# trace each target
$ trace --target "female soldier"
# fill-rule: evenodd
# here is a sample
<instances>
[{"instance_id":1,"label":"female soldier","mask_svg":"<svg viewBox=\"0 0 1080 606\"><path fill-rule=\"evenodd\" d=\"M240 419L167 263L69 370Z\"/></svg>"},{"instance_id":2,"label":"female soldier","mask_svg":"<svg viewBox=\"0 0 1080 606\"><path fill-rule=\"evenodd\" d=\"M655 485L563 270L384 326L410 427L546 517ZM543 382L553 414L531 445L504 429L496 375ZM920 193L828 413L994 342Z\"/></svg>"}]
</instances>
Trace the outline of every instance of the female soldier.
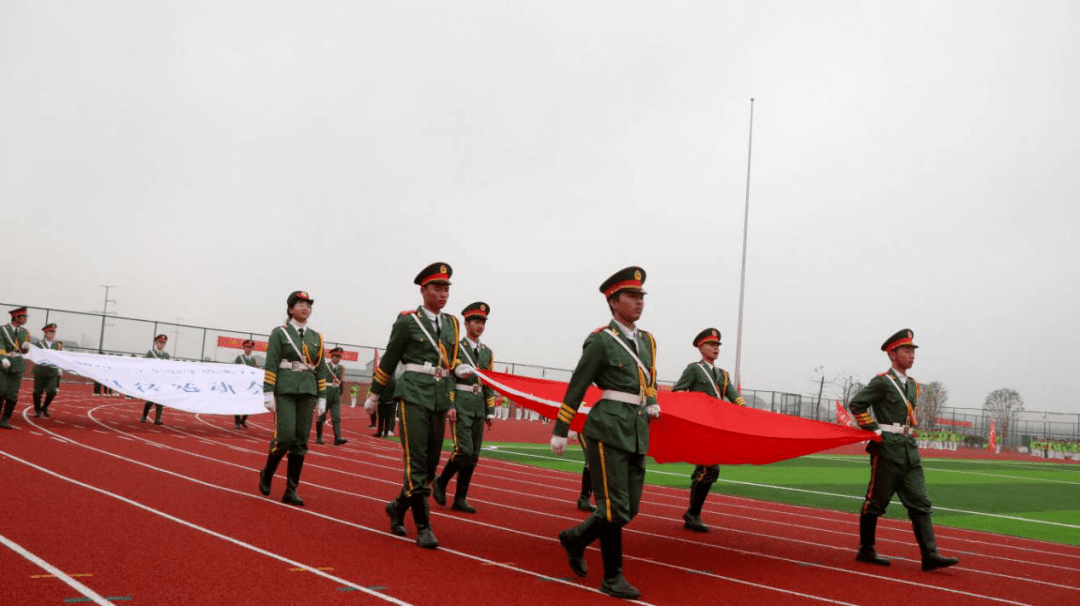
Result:
<instances>
[{"instance_id":1,"label":"female soldier","mask_svg":"<svg viewBox=\"0 0 1080 606\"><path fill-rule=\"evenodd\" d=\"M259 491L267 497L271 491L271 482L282 457L288 453L287 482L282 502L303 507L304 501L296 494L315 407L321 415L326 409L326 386L327 372L321 335L307 327L313 301L305 291L295 291L289 295L287 302L288 320L283 326L275 327L270 334L265 367L264 390L264 406L275 415L275 429L266 466L259 474Z\"/></svg>"}]
</instances>

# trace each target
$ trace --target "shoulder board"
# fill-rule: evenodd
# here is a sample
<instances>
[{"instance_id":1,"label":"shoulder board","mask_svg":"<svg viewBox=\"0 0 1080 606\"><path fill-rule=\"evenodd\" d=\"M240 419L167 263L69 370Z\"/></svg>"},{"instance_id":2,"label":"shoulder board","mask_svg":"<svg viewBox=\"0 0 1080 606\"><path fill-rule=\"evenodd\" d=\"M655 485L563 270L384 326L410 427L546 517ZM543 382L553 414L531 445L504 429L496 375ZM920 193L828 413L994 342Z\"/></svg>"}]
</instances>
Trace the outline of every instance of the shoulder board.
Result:
<instances>
[{"instance_id":1,"label":"shoulder board","mask_svg":"<svg viewBox=\"0 0 1080 606\"><path fill-rule=\"evenodd\" d=\"M417 310L403 310L405 311L401 311L399 315L402 316L408 315L413 313Z\"/></svg>"},{"instance_id":2,"label":"shoulder board","mask_svg":"<svg viewBox=\"0 0 1080 606\"><path fill-rule=\"evenodd\" d=\"M888 373L887 371L885 372L879 373L875 376L880 377L888 375Z\"/></svg>"},{"instance_id":3,"label":"shoulder board","mask_svg":"<svg viewBox=\"0 0 1080 606\"><path fill-rule=\"evenodd\" d=\"M591 334L595 334L600 332L608 328L608 324L600 327L593 330Z\"/></svg>"},{"instance_id":4,"label":"shoulder board","mask_svg":"<svg viewBox=\"0 0 1080 606\"><path fill-rule=\"evenodd\" d=\"M638 332L650 338L654 338L653 337L650 332L640 329L638 329Z\"/></svg>"}]
</instances>

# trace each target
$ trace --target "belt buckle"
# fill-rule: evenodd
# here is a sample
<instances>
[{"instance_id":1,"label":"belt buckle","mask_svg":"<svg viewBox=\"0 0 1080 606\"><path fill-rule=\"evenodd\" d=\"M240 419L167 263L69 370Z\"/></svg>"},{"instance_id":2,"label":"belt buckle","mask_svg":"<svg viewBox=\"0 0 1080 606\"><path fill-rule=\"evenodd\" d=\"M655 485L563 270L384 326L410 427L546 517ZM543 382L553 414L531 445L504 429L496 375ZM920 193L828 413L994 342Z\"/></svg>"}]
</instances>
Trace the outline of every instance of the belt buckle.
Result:
<instances>
[{"instance_id":1,"label":"belt buckle","mask_svg":"<svg viewBox=\"0 0 1080 606\"><path fill-rule=\"evenodd\" d=\"M479 384L475 384L471 386L471 390L474 395L479 395L481 391L481 387Z\"/></svg>"},{"instance_id":2,"label":"belt buckle","mask_svg":"<svg viewBox=\"0 0 1080 606\"><path fill-rule=\"evenodd\" d=\"M441 381L441 379L447 376L447 370L442 367L435 367L433 374L435 381Z\"/></svg>"}]
</instances>

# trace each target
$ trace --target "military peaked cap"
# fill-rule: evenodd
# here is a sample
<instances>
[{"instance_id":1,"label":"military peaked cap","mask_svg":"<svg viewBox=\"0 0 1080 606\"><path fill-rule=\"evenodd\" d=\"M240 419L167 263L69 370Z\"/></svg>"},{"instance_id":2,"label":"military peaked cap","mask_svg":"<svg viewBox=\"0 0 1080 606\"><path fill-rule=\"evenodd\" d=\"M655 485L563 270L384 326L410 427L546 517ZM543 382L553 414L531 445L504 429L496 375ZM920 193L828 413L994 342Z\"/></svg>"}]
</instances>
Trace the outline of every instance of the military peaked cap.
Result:
<instances>
[{"instance_id":1,"label":"military peaked cap","mask_svg":"<svg viewBox=\"0 0 1080 606\"><path fill-rule=\"evenodd\" d=\"M9 313L13 318L20 315L28 315L28 307L24 306L9 311Z\"/></svg>"},{"instance_id":2,"label":"military peaked cap","mask_svg":"<svg viewBox=\"0 0 1080 606\"><path fill-rule=\"evenodd\" d=\"M885 341L881 347L881 351L890 352L899 347L904 346L909 346L916 349L918 346L913 344L913 332L909 329L903 329L894 334Z\"/></svg>"},{"instance_id":3,"label":"military peaked cap","mask_svg":"<svg viewBox=\"0 0 1080 606\"><path fill-rule=\"evenodd\" d=\"M48 331L55 331L57 328L57 324L53 323L50 323L45 326L42 329L43 332Z\"/></svg>"},{"instance_id":4,"label":"military peaked cap","mask_svg":"<svg viewBox=\"0 0 1080 606\"><path fill-rule=\"evenodd\" d=\"M452 274L452 269L447 263L441 262L435 262L423 269L414 279L415 284L422 286L432 283L440 283L451 284L449 280Z\"/></svg>"},{"instance_id":5,"label":"military peaked cap","mask_svg":"<svg viewBox=\"0 0 1080 606\"><path fill-rule=\"evenodd\" d=\"M336 355L340 356L344 352L343 348L339 347L336 347L331 349L328 353L332 356Z\"/></svg>"},{"instance_id":6,"label":"military peaked cap","mask_svg":"<svg viewBox=\"0 0 1080 606\"><path fill-rule=\"evenodd\" d=\"M465 307L462 311L462 315L466 321L477 319L482 319L486 320L490 310L489 306L483 302L474 302Z\"/></svg>"},{"instance_id":7,"label":"military peaked cap","mask_svg":"<svg viewBox=\"0 0 1080 606\"><path fill-rule=\"evenodd\" d=\"M290 310L298 301L306 301L310 304L315 303L306 291L294 291L289 296L287 300L287 306Z\"/></svg>"},{"instance_id":8,"label":"military peaked cap","mask_svg":"<svg viewBox=\"0 0 1080 606\"><path fill-rule=\"evenodd\" d=\"M641 267L631 266L618 271L602 283L600 290L606 298L610 298L619 292L624 291L629 291L645 293L642 286L646 278L646 272Z\"/></svg>"},{"instance_id":9,"label":"military peaked cap","mask_svg":"<svg viewBox=\"0 0 1080 606\"><path fill-rule=\"evenodd\" d=\"M247 339L243 341L242 346L246 347L250 344L253 348L255 346L255 342L251 339Z\"/></svg>"},{"instance_id":10,"label":"military peaked cap","mask_svg":"<svg viewBox=\"0 0 1080 606\"><path fill-rule=\"evenodd\" d=\"M715 328L707 328L698 334L694 339L693 343L694 347L698 347L703 344L713 342L720 344L721 342L721 334L719 330Z\"/></svg>"},{"instance_id":11,"label":"military peaked cap","mask_svg":"<svg viewBox=\"0 0 1080 606\"><path fill-rule=\"evenodd\" d=\"M158 334L154 339L155 344L157 341L167 342L167 335L163 334Z\"/></svg>"}]
</instances>

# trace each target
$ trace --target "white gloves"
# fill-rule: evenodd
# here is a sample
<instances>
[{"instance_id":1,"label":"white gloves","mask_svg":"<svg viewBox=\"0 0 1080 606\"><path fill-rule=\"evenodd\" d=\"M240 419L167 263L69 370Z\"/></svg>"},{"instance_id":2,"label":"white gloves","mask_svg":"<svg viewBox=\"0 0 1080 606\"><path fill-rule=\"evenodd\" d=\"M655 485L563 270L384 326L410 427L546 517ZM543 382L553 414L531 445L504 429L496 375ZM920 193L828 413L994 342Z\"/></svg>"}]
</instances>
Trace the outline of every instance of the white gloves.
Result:
<instances>
[{"instance_id":1,"label":"white gloves","mask_svg":"<svg viewBox=\"0 0 1080 606\"><path fill-rule=\"evenodd\" d=\"M464 363L458 365L454 370L455 375L459 378L464 379L468 378L475 375L475 371L474 367L468 364Z\"/></svg>"},{"instance_id":2,"label":"white gloves","mask_svg":"<svg viewBox=\"0 0 1080 606\"><path fill-rule=\"evenodd\" d=\"M571 440L577 440L578 438L578 433L572 430L568 430L568 439Z\"/></svg>"},{"instance_id":3,"label":"white gloves","mask_svg":"<svg viewBox=\"0 0 1080 606\"><path fill-rule=\"evenodd\" d=\"M317 399L317 414L320 416L326 412L327 401L325 397L321 397Z\"/></svg>"},{"instance_id":4,"label":"white gloves","mask_svg":"<svg viewBox=\"0 0 1080 606\"><path fill-rule=\"evenodd\" d=\"M654 419L658 419L660 417L661 409L659 404L651 404L646 407L646 412L649 417Z\"/></svg>"},{"instance_id":5,"label":"white gloves","mask_svg":"<svg viewBox=\"0 0 1080 606\"><path fill-rule=\"evenodd\" d=\"M878 429L877 429L873 432L878 436L882 436L882 430Z\"/></svg>"},{"instance_id":6,"label":"white gloves","mask_svg":"<svg viewBox=\"0 0 1080 606\"><path fill-rule=\"evenodd\" d=\"M0 364L5 370L10 368L11 364L8 358L4 357L1 361L0 359Z\"/></svg>"},{"instance_id":7,"label":"white gloves","mask_svg":"<svg viewBox=\"0 0 1080 606\"><path fill-rule=\"evenodd\" d=\"M29 341L25 342L21 345L22 352L23 350L24 354L25 352L29 352L30 348L31 345Z\"/></svg>"},{"instance_id":8,"label":"white gloves","mask_svg":"<svg viewBox=\"0 0 1080 606\"><path fill-rule=\"evenodd\" d=\"M567 443L567 437L552 436L550 444L551 444L551 449L554 454L562 454L565 452Z\"/></svg>"},{"instance_id":9,"label":"white gloves","mask_svg":"<svg viewBox=\"0 0 1080 606\"><path fill-rule=\"evenodd\" d=\"M378 401L378 396L372 392L366 399L364 403L364 408L365 412L370 413L374 411L377 405Z\"/></svg>"},{"instance_id":10,"label":"white gloves","mask_svg":"<svg viewBox=\"0 0 1080 606\"><path fill-rule=\"evenodd\" d=\"M264 392L264 407L270 412L276 412L276 403L274 393L270 392Z\"/></svg>"}]
</instances>

